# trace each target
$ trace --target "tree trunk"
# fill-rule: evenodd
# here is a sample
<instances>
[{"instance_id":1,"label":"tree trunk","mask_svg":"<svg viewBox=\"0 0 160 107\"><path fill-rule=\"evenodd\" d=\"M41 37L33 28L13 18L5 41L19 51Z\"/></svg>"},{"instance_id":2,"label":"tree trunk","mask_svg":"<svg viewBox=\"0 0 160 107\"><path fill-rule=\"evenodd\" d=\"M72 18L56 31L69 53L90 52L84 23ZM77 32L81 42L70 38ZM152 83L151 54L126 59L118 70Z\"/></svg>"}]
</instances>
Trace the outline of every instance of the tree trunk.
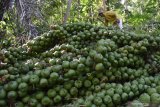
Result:
<instances>
[{"instance_id":1,"label":"tree trunk","mask_svg":"<svg viewBox=\"0 0 160 107\"><path fill-rule=\"evenodd\" d=\"M5 12L9 7L10 3L10 0L7 0L3 1L5 0L0 0L0 21L4 20L3 19L3 16Z\"/></svg>"},{"instance_id":2,"label":"tree trunk","mask_svg":"<svg viewBox=\"0 0 160 107\"><path fill-rule=\"evenodd\" d=\"M160 4L160 0L158 0L158 9L157 9L158 13L157 11L157 15L160 15L160 11L159 10L158 12L159 9L160 10Z\"/></svg>"},{"instance_id":3,"label":"tree trunk","mask_svg":"<svg viewBox=\"0 0 160 107\"><path fill-rule=\"evenodd\" d=\"M111 1L108 0L104 0L102 1L103 3L103 9L106 10L106 8L108 12L110 10L109 6L109 2Z\"/></svg>"},{"instance_id":4,"label":"tree trunk","mask_svg":"<svg viewBox=\"0 0 160 107\"><path fill-rule=\"evenodd\" d=\"M80 21L80 11L81 13L80 7L81 3L80 0L78 0L79 11L78 12L78 18Z\"/></svg>"},{"instance_id":5,"label":"tree trunk","mask_svg":"<svg viewBox=\"0 0 160 107\"><path fill-rule=\"evenodd\" d=\"M101 1L103 2L103 9L106 10L106 0Z\"/></svg>"},{"instance_id":6,"label":"tree trunk","mask_svg":"<svg viewBox=\"0 0 160 107\"><path fill-rule=\"evenodd\" d=\"M63 0L61 0L62 5L61 10L61 23L63 23L64 10Z\"/></svg>"},{"instance_id":7,"label":"tree trunk","mask_svg":"<svg viewBox=\"0 0 160 107\"><path fill-rule=\"evenodd\" d=\"M110 6L109 5L110 1L108 0L107 0L105 4L107 5L107 11L111 10L110 9Z\"/></svg>"},{"instance_id":8,"label":"tree trunk","mask_svg":"<svg viewBox=\"0 0 160 107\"><path fill-rule=\"evenodd\" d=\"M65 25L70 14L70 11L72 0L68 0L68 2L66 12L64 17L63 24Z\"/></svg>"}]
</instances>

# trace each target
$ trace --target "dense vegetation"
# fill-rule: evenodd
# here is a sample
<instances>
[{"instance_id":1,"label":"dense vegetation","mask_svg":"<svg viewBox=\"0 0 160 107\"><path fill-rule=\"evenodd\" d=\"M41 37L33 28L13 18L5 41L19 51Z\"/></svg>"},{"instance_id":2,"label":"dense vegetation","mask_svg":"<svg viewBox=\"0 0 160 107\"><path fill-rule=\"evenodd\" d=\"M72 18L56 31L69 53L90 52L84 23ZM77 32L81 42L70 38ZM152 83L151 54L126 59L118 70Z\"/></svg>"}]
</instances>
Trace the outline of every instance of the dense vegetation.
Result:
<instances>
[{"instance_id":1,"label":"dense vegetation","mask_svg":"<svg viewBox=\"0 0 160 107\"><path fill-rule=\"evenodd\" d=\"M100 0L36 0L20 1L8 0L4 1L0 0L0 73L0 107L117 107L126 106L130 107L156 106L160 106L160 40L160 14L158 10L160 7L160 0L147 0L143 1L133 0L121 0L121 2L107 0L98 1ZM98 8L102 6L102 1L104 8L109 8L119 13L123 19L123 30L111 25L107 27L97 19L98 15Z\"/></svg>"}]
</instances>

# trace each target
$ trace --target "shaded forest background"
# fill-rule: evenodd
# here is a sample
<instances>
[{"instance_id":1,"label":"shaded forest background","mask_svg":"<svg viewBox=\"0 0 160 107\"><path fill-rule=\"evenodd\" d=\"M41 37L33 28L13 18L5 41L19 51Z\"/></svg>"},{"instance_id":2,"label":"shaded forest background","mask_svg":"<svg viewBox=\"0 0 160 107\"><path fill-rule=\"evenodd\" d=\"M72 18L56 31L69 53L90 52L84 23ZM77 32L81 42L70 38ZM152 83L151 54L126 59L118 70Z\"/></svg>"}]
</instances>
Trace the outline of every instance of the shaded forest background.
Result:
<instances>
[{"instance_id":1,"label":"shaded forest background","mask_svg":"<svg viewBox=\"0 0 160 107\"><path fill-rule=\"evenodd\" d=\"M103 26L103 23L102 23L97 19L98 15L98 9L101 7L108 8L115 11L122 17L123 21L124 29L131 30L142 33L146 33L154 31L155 32L159 27L160 29L160 0L26 0L0 0L0 34L1 42L0 40L1 45L0 46L3 47L8 47L12 45L18 45L22 44L28 40L45 32L49 30L50 29L50 25L56 25L70 23L81 22L90 23Z\"/></svg>"}]
</instances>

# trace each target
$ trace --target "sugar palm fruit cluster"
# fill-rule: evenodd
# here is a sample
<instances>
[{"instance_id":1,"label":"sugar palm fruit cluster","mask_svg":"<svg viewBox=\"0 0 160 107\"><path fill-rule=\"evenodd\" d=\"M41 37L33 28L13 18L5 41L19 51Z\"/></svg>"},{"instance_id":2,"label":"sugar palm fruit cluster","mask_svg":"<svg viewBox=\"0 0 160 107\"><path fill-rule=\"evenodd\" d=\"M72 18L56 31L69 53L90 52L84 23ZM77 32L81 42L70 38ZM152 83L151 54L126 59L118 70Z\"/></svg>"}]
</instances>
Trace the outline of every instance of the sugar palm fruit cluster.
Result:
<instances>
[{"instance_id":1,"label":"sugar palm fruit cluster","mask_svg":"<svg viewBox=\"0 0 160 107\"><path fill-rule=\"evenodd\" d=\"M12 107L58 107L69 106L78 107L82 106L87 107L114 107L127 105L129 101L138 102L146 101L146 103L154 103L159 104L159 84L160 79L159 70L159 60L160 56L159 51L160 36L156 35L138 34L131 32L98 26L96 26L86 23L75 23L73 24L69 24L58 26L54 29L37 37L20 47L11 47L4 51L5 59L6 57L7 66L3 68L0 68L0 94L0 106L5 107L11 106ZM144 96L147 96L145 100Z\"/></svg>"},{"instance_id":2,"label":"sugar palm fruit cluster","mask_svg":"<svg viewBox=\"0 0 160 107\"><path fill-rule=\"evenodd\" d=\"M160 51L156 52L150 56L149 57L151 58L148 58L148 61L150 64L150 66L151 64L154 69L154 71L158 72L160 62L159 61L160 56L159 58L160 52L158 52Z\"/></svg>"},{"instance_id":3,"label":"sugar palm fruit cluster","mask_svg":"<svg viewBox=\"0 0 160 107\"><path fill-rule=\"evenodd\" d=\"M54 45L62 43L64 40L65 42L65 37L67 34L67 32L61 27L58 28L60 29L55 29L53 33L53 31L49 31L48 33L45 33L40 36L38 36L32 40L28 42L22 46L16 48L14 47L10 47L4 51L5 59L6 57L5 62L10 63L12 64L17 62L19 60L25 60L30 58L30 56L36 56L38 52L42 52L46 49L48 48L52 48Z\"/></svg>"},{"instance_id":4,"label":"sugar palm fruit cluster","mask_svg":"<svg viewBox=\"0 0 160 107\"><path fill-rule=\"evenodd\" d=\"M150 97L149 99L147 94L143 92L148 92L149 90L151 94L155 94L157 89L160 87L152 88L149 87L153 87L150 83L146 84L144 80L153 81L154 81L157 86L159 84L155 81L159 81L160 78L158 76L152 77L154 76L150 76L148 77L141 77L130 82L127 82L122 85L123 84L108 83L101 85L100 86L100 90L98 91L94 90L93 92L95 93L85 96L87 97L77 99L76 101L69 105L71 106L78 107L82 106L89 107L95 106L106 107L115 107L121 104L124 106L123 103L132 99L138 96L140 96L140 100L145 101L150 101ZM157 94L156 98L158 98L158 99L154 100L154 102L158 102L159 104L159 96ZM142 93L144 94L141 94ZM143 104L142 105L143 107Z\"/></svg>"},{"instance_id":5,"label":"sugar palm fruit cluster","mask_svg":"<svg viewBox=\"0 0 160 107\"><path fill-rule=\"evenodd\" d=\"M54 45L59 44L64 41L65 41L65 36L67 36L67 31L64 30L63 27L60 27L54 30L54 31L52 30L47 33L42 34L44 35L38 36L32 40L27 43L27 46L29 50L27 51L32 52L43 52L44 50L54 46Z\"/></svg>"},{"instance_id":6,"label":"sugar palm fruit cluster","mask_svg":"<svg viewBox=\"0 0 160 107\"><path fill-rule=\"evenodd\" d=\"M148 88L146 92L146 93L141 94L139 98L139 101L142 103L149 105L159 105L160 103L160 94L159 90L160 86L159 86L152 88Z\"/></svg>"},{"instance_id":7,"label":"sugar palm fruit cluster","mask_svg":"<svg viewBox=\"0 0 160 107\"><path fill-rule=\"evenodd\" d=\"M151 85L146 89L147 90L143 93L130 104L134 106L140 105L143 106L143 105L146 106L158 106L160 103L160 95L159 88L160 90L159 82L158 78L149 78L151 79L146 78L145 81L147 85ZM152 82L154 82L157 84L152 84ZM137 105L136 103L137 101Z\"/></svg>"},{"instance_id":8,"label":"sugar palm fruit cluster","mask_svg":"<svg viewBox=\"0 0 160 107\"><path fill-rule=\"evenodd\" d=\"M31 57L27 54L27 49L26 48L22 48L21 46L19 47L9 47L9 48L2 51L2 53L3 53L5 57L4 62L9 64L13 64L21 60L25 60Z\"/></svg>"}]
</instances>

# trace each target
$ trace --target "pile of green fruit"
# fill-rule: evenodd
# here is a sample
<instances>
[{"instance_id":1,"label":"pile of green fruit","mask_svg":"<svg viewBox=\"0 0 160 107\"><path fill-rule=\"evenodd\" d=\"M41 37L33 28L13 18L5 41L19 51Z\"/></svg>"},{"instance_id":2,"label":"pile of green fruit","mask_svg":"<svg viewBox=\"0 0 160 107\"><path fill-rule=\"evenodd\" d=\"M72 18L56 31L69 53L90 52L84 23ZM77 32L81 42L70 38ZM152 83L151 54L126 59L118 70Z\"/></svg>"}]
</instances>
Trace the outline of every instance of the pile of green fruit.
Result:
<instances>
[{"instance_id":1,"label":"pile of green fruit","mask_svg":"<svg viewBox=\"0 0 160 107\"><path fill-rule=\"evenodd\" d=\"M160 62L160 35L153 35L137 34L133 32L98 26L94 26L86 23L76 23L74 24L69 24L61 26L57 26L56 29L49 31L49 32L37 37L20 47L10 47L4 51L4 61L8 64L2 69L0 69L0 106L5 107L110 107L125 106L129 104L129 102L135 102L130 105L136 106L134 104L151 104L160 105L160 76L159 72Z\"/></svg>"}]
</instances>

